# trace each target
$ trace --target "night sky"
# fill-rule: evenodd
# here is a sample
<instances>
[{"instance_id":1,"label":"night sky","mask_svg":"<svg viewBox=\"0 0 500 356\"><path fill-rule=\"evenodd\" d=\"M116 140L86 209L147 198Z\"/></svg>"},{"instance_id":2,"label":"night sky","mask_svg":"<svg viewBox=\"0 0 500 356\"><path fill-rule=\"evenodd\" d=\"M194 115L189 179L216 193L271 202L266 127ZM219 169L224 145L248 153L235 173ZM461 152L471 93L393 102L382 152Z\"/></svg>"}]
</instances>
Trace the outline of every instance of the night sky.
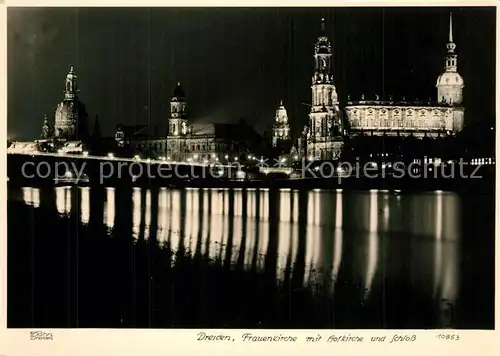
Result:
<instances>
[{"instance_id":1,"label":"night sky","mask_svg":"<svg viewBox=\"0 0 500 356\"><path fill-rule=\"evenodd\" d=\"M364 93L366 98L380 96L411 99L436 99L436 79L443 70L448 32L449 11L453 11L454 41L457 45L459 72L465 80L464 99L466 110L466 124L482 122L494 124L495 94L496 8L189 8L12 8L8 8L8 131L10 139L34 139L39 137L45 113L53 120L55 107L63 98L64 79L70 64L74 64L79 79L80 97L87 107L91 127L97 114L104 135L113 133L117 123L166 125L169 113L169 100L176 83L180 81L187 95L190 122L235 122L243 118L260 130L272 125L276 108L281 98L287 108L293 131L298 132L306 123L310 100L310 87L313 70L313 44L320 30L320 18L325 17L327 31L333 44L334 58L333 73L341 104Z\"/></svg>"}]
</instances>

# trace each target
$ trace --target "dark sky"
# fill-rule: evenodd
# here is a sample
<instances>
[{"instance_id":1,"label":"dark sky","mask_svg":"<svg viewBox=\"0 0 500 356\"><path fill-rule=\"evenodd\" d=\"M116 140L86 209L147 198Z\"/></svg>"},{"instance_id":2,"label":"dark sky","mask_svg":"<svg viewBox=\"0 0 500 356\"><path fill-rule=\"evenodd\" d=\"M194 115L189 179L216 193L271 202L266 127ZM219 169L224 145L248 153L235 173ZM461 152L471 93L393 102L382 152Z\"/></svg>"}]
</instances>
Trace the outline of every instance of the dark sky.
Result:
<instances>
[{"instance_id":1,"label":"dark sky","mask_svg":"<svg viewBox=\"0 0 500 356\"><path fill-rule=\"evenodd\" d=\"M294 131L300 130L307 120L308 107L301 103L310 103L310 84L313 67L312 49L320 28L320 19L324 15L328 34L333 42L335 83L341 102L364 93L367 98L375 95L427 99L436 99L436 79L443 69L448 32L449 10L453 11L454 37L459 57L459 72L465 79L466 124L477 122L494 122L495 98L495 55L496 13L494 8L185 8L8 8L8 128L10 139L33 139L39 136L45 112L53 119L55 107L63 98L62 90L69 64L74 64L81 91L80 98L85 103L92 123L97 114L104 134L111 134L118 123L148 123L165 125L168 118L169 98L177 82L181 82L187 94L189 115L192 122L211 121L235 121L243 117L259 129L272 124L277 104L283 98Z\"/></svg>"}]
</instances>

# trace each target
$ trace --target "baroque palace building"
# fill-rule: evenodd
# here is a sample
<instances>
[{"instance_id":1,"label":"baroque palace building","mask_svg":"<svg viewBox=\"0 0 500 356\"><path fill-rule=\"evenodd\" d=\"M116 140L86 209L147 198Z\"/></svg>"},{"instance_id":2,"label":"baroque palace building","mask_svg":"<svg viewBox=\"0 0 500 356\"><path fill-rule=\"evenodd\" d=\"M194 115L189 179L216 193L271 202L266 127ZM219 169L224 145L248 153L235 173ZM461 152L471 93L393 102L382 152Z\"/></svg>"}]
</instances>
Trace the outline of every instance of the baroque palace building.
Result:
<instances>
[{"instance_id":1,"label":"baroque palace building","mask_svg":"<svg viewBox=\"0 0 500 356\"><path fill-rule=\"evenodd\" d=\"M436 83L437 93L437 100L424 102L400 100L401 101L387 100L382 100L377 96L372 100L366 100L363 95L359 101L348 101L345 109L347 117L350 136L365 134L379 136L402 136L427 137L449 136L462 131L464 123L464 108L462 104L464 81L457 70L457 56L455 52L456 46L453 41L452 24L452 17L450 13L449 28L449 38L446 46L445 67L444 71L438 78Z\"/></svg>"},{"instance_id":2,"label":"baroque palace building","mask_svg":"<svg viewBox=\"0 0 500 356\"><path fill-rule=\"evenodd\" d=\"M132 127L119 125L115 135L115 139L120 147L128 145L132 147L135 152L153 156L163 157L171 161L201 163L226 163L238 161L252 153L258 152L262 144L262 137L251 127L241 120L237 124L223 123L189 123L187 111L187 102L185 93L179 82L170 99L170 109L166 136L145 134L145 125Z\"/></svg>"}]
</instances>

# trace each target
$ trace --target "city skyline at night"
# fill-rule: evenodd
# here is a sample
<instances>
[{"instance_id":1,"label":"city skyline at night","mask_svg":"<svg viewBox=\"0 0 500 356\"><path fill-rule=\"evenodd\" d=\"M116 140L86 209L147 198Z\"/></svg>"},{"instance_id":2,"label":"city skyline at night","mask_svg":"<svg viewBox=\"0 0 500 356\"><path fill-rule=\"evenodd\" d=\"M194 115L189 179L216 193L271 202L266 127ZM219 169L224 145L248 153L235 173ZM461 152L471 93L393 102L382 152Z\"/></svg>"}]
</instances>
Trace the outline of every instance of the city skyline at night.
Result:
<instances>
[{"instance_id":1,"label":"city skyline at night","mask_svg":"<svg viewBox=\"0 0 500 356\"><path fill-rule=\"evenodd\" d=\"M8 70L8 132L12 139L33 139L38 138L45 114L52 118L56 105L61 100L65 73L72 63L78 76L82 101L87 105L90 125L98 114L103 133L110 135L118 123L167 126L169 94L179 80L188 95L190 122L235 122L242 117L259 130L269 129L273 123L275 110L282 99L287 110L292 131L295 137L307 121L309 108L304 103L310 103L310 76L314 68L312 57L313 44L319 33L321 17L325 17L326 31L332 42L332 73L342 107L349 98L377 96L435 101L435 80L443 69L444 45L448 36L447 13L453 12L455 41L458 45L459 69L466 83L464 90L464 105L467 109L465 125L484 122L490 124L494 122L495 8L352 8L216 9L144 8L140 9L78 8L10 8L8 26L9 65ZM113 36L114 41L95 41L97 30L101 37ZM481 21L481 32L473 24Z\"/></svg>"}]
</instances>

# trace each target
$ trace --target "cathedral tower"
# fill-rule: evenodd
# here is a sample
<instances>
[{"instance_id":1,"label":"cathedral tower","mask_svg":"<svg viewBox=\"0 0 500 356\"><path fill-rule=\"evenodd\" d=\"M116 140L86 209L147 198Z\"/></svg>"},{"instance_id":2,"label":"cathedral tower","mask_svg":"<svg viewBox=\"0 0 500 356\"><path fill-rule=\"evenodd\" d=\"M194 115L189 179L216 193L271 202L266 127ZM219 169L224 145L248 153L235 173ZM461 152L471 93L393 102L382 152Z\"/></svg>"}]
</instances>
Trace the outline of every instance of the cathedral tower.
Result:
<instances>
[{"instance_id":1,"label":"cathedral tower","mask_svg":"<svg viewBox=\"0 0 500 356\"><path fill-rule=\"evenodd\" d=\"M309 116L309 122L307 136L307 154L317 159L335 159L340 154L339 150L342 132L343 131L337 92L334 84L332 70L332 48L330 40L326 35L324 20L322 18L321 29L321 33L315 44L314 51L314 55L315 71L312 77L312 103Z\"/></svg>"},{"instance_id":2,"label":"cathedral tower","mask_svg":"<svg viewBox=\"0 0 500 356\"><path fill-rule=\"evenodd\" d=\"M461 105L462 101L462 94L464 86L464 80L457 71L457 55L455 52L456 46L453 40L452 15L450 12L449 27L449 37L447 45L446 44L447 52L445 59L445 71L438 77L436 85L437 89L438 102L445 102L454 105Z\"/></svg>"},{"instance_id":3,"label":"cathedral tower","mask_svg":"<svg viewBox=\"0 0 500 356\"><path fill-rule=\"evenodd\" d=\"M54 133L55 137L59 139L72 140L85 139L87 114L84 106L78 99L78 92L77 77L74 71L74 67L70 66L69 72L67 73L64 92L64 100L60 103L56 109L55 114Z\"/></svg>"},{"instance_id":4,"label":"cathedral tower","mask_svg":"<svg viewBox=\"0 0 500 356\"><path fill-rule=\"evenodd\" d=\"M273 147L279 147L281 143L290 140L290 128L288 122L287 112L284 106L282 100L279 107L276 111L275 122L273 126L273 134L272 141Z\"/></svg>"},{"instance_id":5,"label":"cathedral tower","mask_svg":"<svg viewBox=\"0 0 500 356\"><path fill-rule=\"evenodd\" d=\"M174 90L170 103L169 133L167 134L170 136L181 136L187 134L187 122L186 103L185 94L180 85L179 82Z\"/></svg>"}]
</instances>

